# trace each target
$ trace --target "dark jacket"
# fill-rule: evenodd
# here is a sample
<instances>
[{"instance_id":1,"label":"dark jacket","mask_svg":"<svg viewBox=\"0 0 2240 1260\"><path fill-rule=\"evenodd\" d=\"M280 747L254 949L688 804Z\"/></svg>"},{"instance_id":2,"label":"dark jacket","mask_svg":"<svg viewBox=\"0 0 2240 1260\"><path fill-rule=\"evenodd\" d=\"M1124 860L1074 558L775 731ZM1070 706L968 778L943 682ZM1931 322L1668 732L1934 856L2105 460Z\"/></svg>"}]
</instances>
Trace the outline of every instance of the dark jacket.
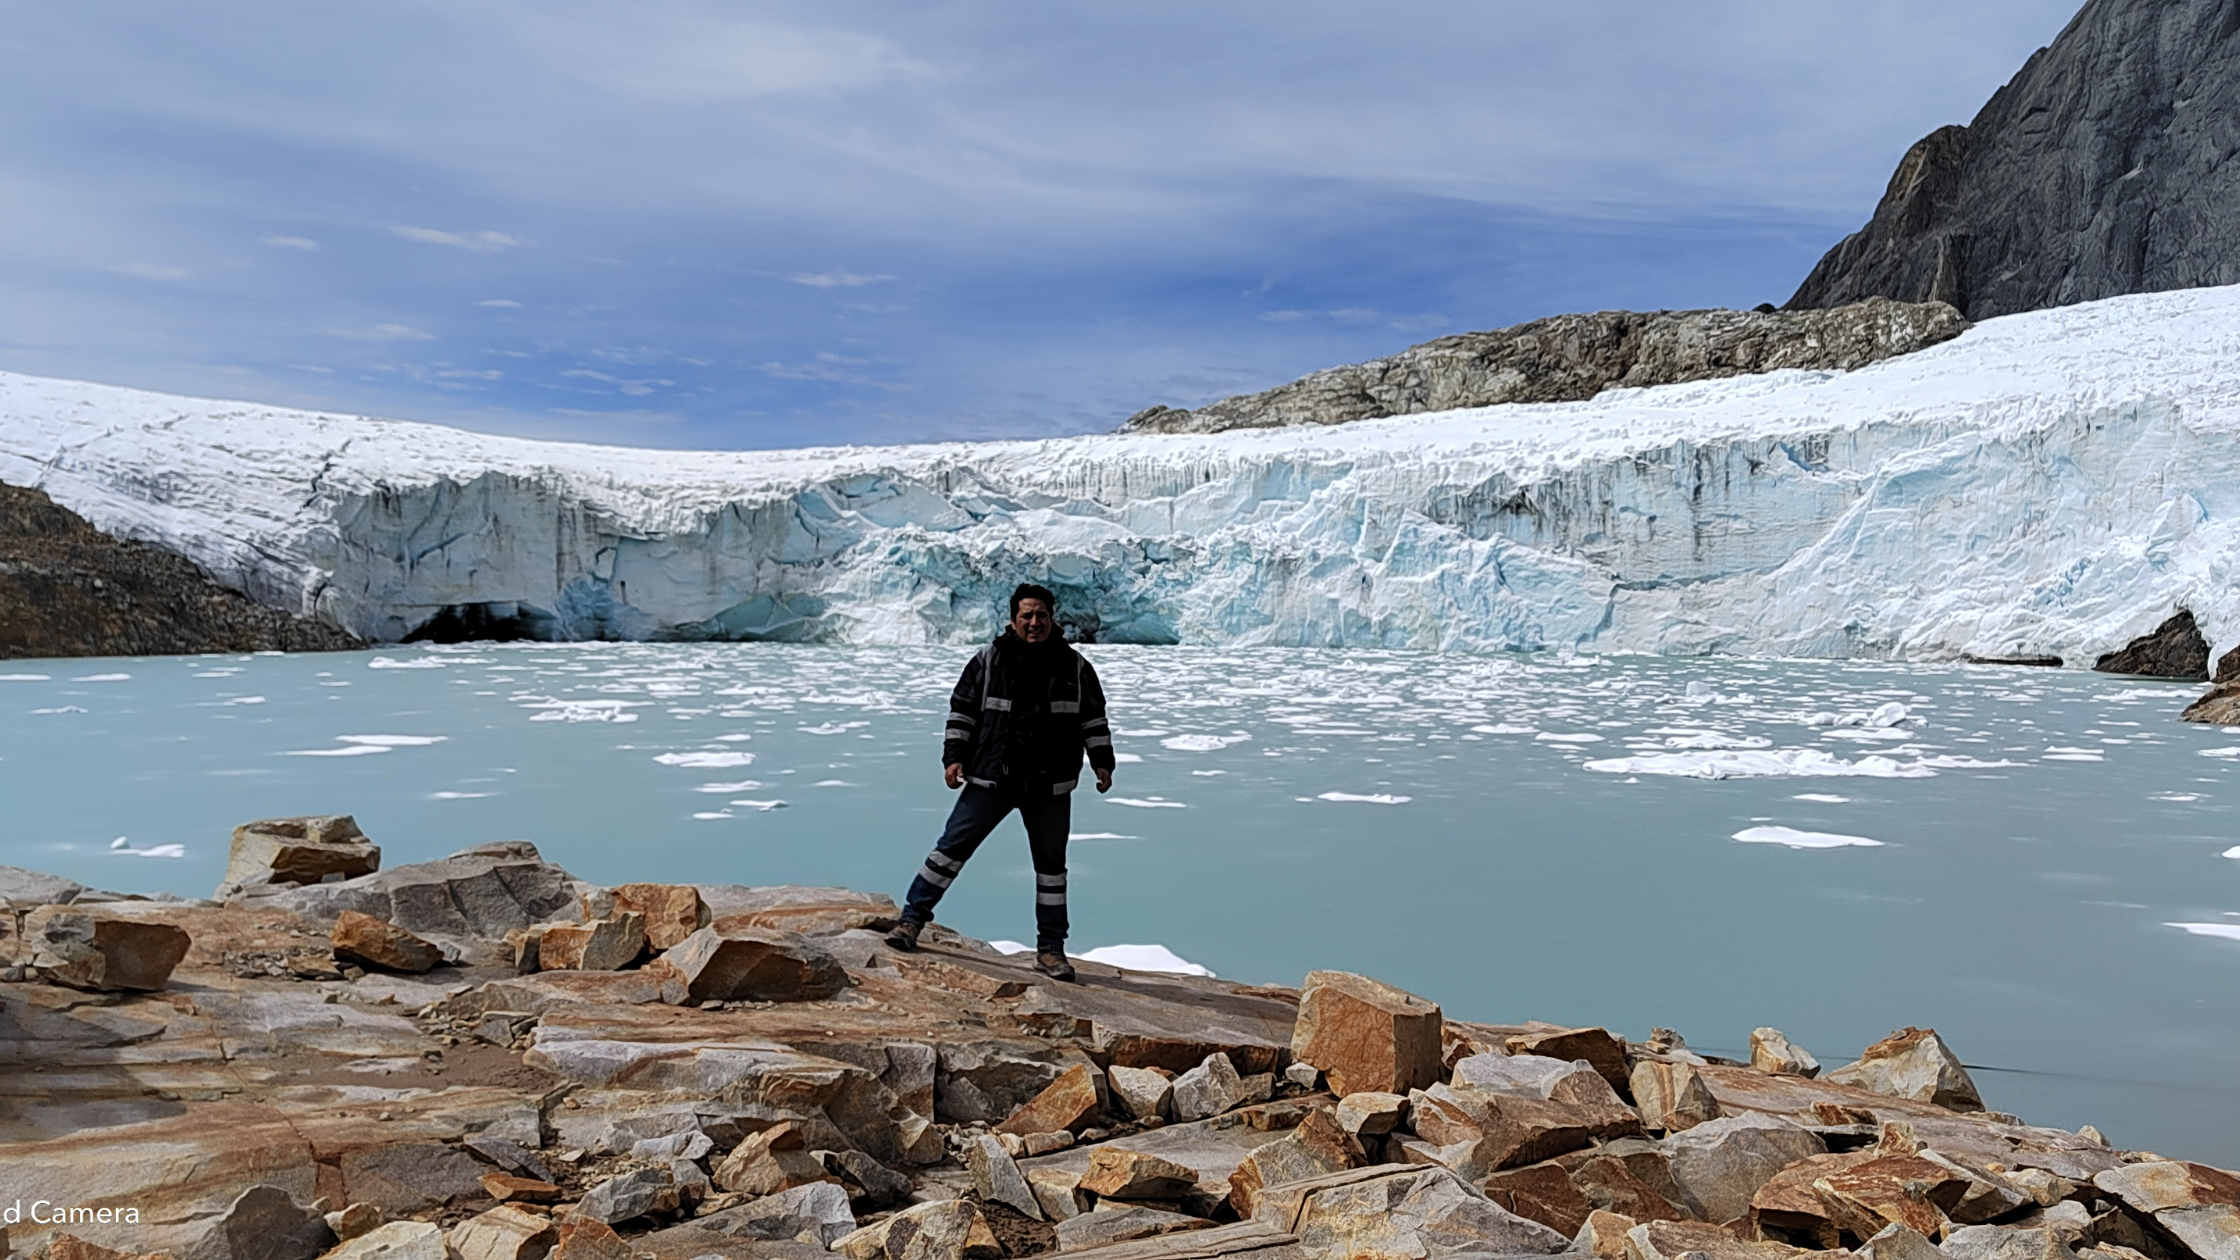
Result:
<instances>
[{"instance_id":1,"label":"dark jacket","mask_svg":"<svg viewBox=\"0 0 2240 1260\"><path fill-rule=\"evenodd\" d=\"M943 749L944 765L962 764L968 783L1034 795L1070 793L1078 782L1084 751L1093 767L1109 771L1115 764L1104 696L1092 665L1056 636L1040 644L1028 644L1008 629L967 664L952 696Z\"/></svg>"}]
</instances>

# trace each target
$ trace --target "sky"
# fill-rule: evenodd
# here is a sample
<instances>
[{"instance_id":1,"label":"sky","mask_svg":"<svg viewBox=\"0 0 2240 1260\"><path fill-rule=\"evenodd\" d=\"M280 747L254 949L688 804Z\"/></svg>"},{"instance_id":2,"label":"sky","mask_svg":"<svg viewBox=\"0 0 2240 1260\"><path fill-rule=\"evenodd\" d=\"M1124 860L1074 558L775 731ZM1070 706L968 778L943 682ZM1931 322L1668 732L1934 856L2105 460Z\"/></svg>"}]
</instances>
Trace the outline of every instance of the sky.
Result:
<instances>
[{"instance_id":1,"label":"sky","mask_svg":"<svg viewBox=\"0 0 2240 1260\"><path fill-rule=\"evenodd\" d=\"M2072 16L2076 0L1673 0L1025 3L430 2L176 4L0 0L0 370L579 441L710 449L1058 436L1110 430L1147 405L1194 406L1446 335L1577 310L1782 303L1827 248L1865 222L1904 149L1937 126L1964 121Z\"/></svg>"}]
</instances>

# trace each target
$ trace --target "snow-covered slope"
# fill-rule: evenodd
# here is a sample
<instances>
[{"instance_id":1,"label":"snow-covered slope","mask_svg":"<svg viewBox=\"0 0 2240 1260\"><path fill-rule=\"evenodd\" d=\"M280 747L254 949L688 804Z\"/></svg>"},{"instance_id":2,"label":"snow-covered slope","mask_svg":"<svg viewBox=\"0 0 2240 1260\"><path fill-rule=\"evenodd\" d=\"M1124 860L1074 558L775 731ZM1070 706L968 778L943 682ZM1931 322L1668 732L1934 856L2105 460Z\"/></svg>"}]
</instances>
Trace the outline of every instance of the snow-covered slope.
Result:
<instances>
[{"instance_id":1,"label":"snow-covered slope","mask_svg":"<svg viewBox=\"0 0 2240 1260\"><path fill-rule=\"evenodd\" d=\"M2240 638L2240 288L2131 297L1991 321L1940 347L1849 374L1791 372L1605 395L1589 403L1494 408L1311 429L918 447L686 453L529 442L416 424L295 411L0 374L0 481L38 485L106 530L166 543L265 601L321 614L376 640L401 637L449 605L516 611L557 637L730 637L910 643L977 639L993 629L1012 583L1043 579L1097 639L1142 641L1775 653L1842 657L2052 654L2083 663L2189 606L2219 649Z\"/></svg>"}]
</instances>

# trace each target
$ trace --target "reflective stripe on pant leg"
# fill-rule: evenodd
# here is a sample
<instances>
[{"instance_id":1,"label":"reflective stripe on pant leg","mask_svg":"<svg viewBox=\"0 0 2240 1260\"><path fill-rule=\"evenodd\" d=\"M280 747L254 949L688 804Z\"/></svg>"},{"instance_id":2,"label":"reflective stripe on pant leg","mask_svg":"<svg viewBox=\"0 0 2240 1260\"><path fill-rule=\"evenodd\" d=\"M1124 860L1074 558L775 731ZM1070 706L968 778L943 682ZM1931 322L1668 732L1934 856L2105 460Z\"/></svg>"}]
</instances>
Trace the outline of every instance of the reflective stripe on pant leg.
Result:
<instances>
[{"instance_id":1,"label":"reflective stripe on pant leg","mask_svg":"<svg viewBox=\"0 0 2240 1260\"><path fill-rule=\"evenodd\" d=\"M1064 906L1067 902L1067 875L1063 871L1055 874L1036 873L1037 905Z\"/></svg>"},{"instance_id":2,"label":"reflective stripe on pant leg","mask_svg":"<svg viewBox=\"0 0 2240 1260\"><path fill-rule=\"evenodd\" d=\"M952 859L936 850L929 854L919 875L937 887L946 889L961 870L963 861Z\"/></svg>"}]
</instances>

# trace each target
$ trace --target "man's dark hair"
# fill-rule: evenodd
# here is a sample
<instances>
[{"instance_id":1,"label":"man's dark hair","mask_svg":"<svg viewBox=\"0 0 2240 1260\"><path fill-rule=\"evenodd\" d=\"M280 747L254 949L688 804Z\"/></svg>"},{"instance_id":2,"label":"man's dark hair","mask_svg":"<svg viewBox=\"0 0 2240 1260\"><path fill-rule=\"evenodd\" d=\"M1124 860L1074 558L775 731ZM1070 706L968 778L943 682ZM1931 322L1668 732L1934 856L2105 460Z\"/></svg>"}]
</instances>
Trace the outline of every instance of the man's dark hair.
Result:
<instances>
[{"instance_id":1,"label":"man's dark hair","mask_svg":"<svg viewBox=\"0 0 2240 1260\"><path fill-rule=\"evenodd\" d=\"M1010 611L1012 618L1017 616L1021 602L1028 599L1042 600L1054 615L1057 608L1056 596L1046 587L1033 583L1023 583L1016 587L1010 598Z\"/></svg>"}]
</instances>

